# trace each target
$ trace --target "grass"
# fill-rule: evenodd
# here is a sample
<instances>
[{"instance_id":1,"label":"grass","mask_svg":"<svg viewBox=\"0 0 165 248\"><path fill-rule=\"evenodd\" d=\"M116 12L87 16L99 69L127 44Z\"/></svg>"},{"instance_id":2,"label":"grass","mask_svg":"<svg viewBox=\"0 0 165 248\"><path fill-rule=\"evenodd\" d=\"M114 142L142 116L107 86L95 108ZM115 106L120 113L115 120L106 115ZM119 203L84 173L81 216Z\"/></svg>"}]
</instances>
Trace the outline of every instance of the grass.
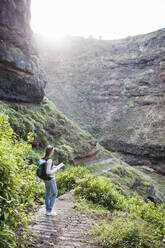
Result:
<instances>
[{"instance_id":1,"label":"grass","mask_svg":"<svg viewBox=\"0 0 165 248\"><path fill-rule=\"evenodd\" d=\"M88 167L88 170L92 173L96 173L100 171L109 167L110 167L110 164L108 163L104 163L106 164L95 164Z\"/></svg>"}]
</instances>

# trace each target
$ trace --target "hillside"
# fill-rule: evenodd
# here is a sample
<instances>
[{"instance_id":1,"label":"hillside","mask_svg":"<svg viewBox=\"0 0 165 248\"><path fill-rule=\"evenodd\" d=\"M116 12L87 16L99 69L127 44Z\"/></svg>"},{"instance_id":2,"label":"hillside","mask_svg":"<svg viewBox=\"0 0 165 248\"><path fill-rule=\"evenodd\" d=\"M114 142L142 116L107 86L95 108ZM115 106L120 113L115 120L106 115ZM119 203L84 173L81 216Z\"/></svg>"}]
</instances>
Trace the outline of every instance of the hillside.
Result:
<instances>
[{"instance_id":1,"label":"hillside","mask_svg":"<svg viewBox=\"0 0 165 248\"><path fill-rule=\"evenodd\" d=\"M55 153L56 163L62 162L61 161L74 164L92 161L98 160L105 159L109 157L113 157L112 153L108 152L104 148L100 146L92 136L86 132L82 130L74 123L65 117L61 112L57 110L54 104L45 97L43 103L39 105L29 104L25 104L8 103L0 102L0 112L8 115L11 126L16 133L18 138L21 139L27 140L28 135L31 133L34 139L32 143L33 148L36 154L32 155L32 160L33 158L35 162L39 158L38 153L41 154L46 146L48 144L52 144L55 148Z\"/></svg>"},{"instance_id":2,"label":"hillside","mask_svg":"<svg viewBox=\"0 0 165 248\"><path fill-rule=\"evenodd\" d=\"M46 41L40 37L36 37L36 41L41 61L47 75L48 81L46 92L48 96L65 115L76 122L83 128L95 136L102 145L108 149L123 153L123 159L133 165L148 165L161 173L165 172L164 162L165 154L165 129L164 120L165 116L164 105L164 98L165 90L164 86L165 74L165 29L144 35L141 35L120 40L109 41L89 39L84 39L80 37L69 38L62 42L56 43ZM125 154L130 156L124 156Z\"/></svg>"}]
</instances>

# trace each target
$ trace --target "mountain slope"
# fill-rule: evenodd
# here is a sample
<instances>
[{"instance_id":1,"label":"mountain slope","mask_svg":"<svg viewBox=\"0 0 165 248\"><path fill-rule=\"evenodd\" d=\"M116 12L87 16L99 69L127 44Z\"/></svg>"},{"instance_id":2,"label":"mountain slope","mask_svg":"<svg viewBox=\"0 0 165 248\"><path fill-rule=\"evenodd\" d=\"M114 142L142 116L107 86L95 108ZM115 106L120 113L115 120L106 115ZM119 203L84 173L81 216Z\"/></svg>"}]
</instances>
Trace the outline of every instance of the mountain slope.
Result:
<instances>
[{"instance_id":1,"label":"mountain slope","mask_svg":"<svg viewBox=\"0 0 165 248\"><path fill-rule=\"evenodd\" d=\"M52 144L55 148L55 158L57 163L61 161L75 164L80 163L92 161L99 160L109 157L112 157L112 154L99 145L93 137L89 134L80 129L77 125L65 117L61 112L56 109L55 105L46 98L45 97L43 103L39 105L30 104L22 104L8 103L0 102L0 112L8 115L11 126L17 134L18 138L26 140L28 135L31 133L34 138L32 142L33 148L42 153L47 144ZM39 158L37 156L35 159Z\"/></svg>"},{"instance_id":2,"label":"mountain slope","mask_svg":"<svg viewBox=\"0 0 165 248\"><path fill-rule=\"evenodd\" d=\"M165 113L164 109L165 81L165 28L149 34L126 38L121 40L107 41L78 38L71 38L61 43L48 43L38 38L37 41L40 58L43 64L49 80L46 90L48 97L53 100L59 109L70 118L77 122L80 126L91 132L101 143L105 147L109 149L131 155L127 161L131 164L136 164L143 165L146 163L158 171L164 173L165 143L165 127L164 123Z\"/></svg>"}]
</instances>

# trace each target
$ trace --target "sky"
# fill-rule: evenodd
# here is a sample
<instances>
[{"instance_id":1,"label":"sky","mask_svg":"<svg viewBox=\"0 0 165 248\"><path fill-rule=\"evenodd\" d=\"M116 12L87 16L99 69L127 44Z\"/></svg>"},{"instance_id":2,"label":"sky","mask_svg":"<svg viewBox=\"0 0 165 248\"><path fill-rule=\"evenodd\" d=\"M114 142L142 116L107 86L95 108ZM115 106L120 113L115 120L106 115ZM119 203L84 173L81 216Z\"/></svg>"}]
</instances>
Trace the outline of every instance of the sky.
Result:
<instances>
[{"instance_id":1,"label":"sky","mask_svg":"<svg viewBox=\"0 0 165 248\"><path fill-rule=\"evenodd\" d=\"M111 40L112 39L118 39L130 36L152 32L165 27L165 0L31 0L31 27L35 33L41 34L51 39L61 39L65 36L80 36L87 37L92 36L95 38L99 38Z\"/></svg>"}]
</instances>

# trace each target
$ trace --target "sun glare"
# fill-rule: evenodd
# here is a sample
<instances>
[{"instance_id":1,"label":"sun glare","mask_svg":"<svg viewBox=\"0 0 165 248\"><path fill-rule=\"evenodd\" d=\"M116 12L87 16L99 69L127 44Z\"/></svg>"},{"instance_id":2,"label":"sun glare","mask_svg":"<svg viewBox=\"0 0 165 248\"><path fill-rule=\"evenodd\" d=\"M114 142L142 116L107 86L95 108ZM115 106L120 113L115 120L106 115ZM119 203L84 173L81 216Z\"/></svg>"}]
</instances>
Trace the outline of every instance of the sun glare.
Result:
<instances>
[{"instance_id":1,"label":"sun glare","mask_svg":"<svg viewBox=\"0 0 165 248\"><path fill-rule=\"evenodd\" d=\"M97 38L101 36L104 39L115 39L133 35L155 31L156 30L165 27L165 17L164 13L165 5L165 0L123 0L74 0L31 0L31 26L35 33L42 34L50 38L56 39L60 39L68 35L71 36L82 36L87 37L92 35L93 37Z\"/></svg>"}]
</instances>

